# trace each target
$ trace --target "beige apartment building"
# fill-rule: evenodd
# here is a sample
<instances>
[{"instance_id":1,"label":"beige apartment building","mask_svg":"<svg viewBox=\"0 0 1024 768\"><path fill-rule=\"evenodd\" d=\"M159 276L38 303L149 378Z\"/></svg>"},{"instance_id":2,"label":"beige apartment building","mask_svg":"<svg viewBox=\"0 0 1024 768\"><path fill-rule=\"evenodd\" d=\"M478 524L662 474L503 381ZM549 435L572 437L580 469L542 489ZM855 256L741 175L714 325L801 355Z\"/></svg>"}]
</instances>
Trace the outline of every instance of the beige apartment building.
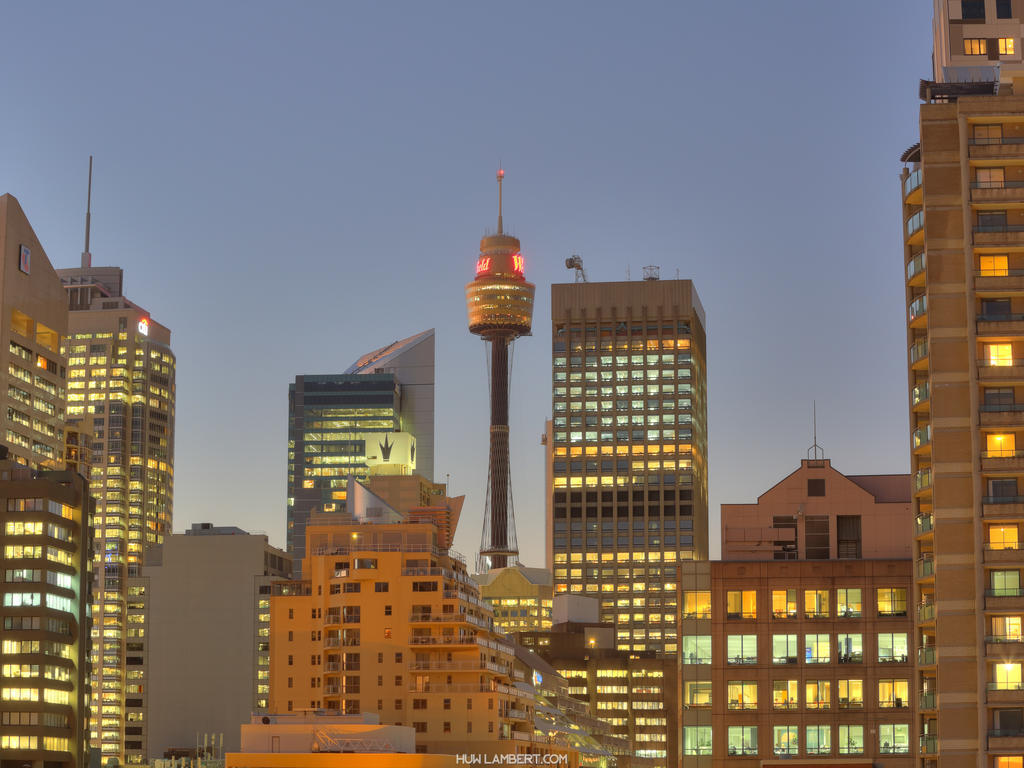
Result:
<instances>
[{"instance_id":1,"label":"beige apartment building","mask_svg":"<svg viewBox=\"0 0 1024 768\"><path fill-rule=\"evenodd\" d=\"M0 432L0 443L8 448L11 460L34 468L59 469L64 467L65 439L64 429L67 364L62 345L68 329L67 303L60 281L18 201L5 193L0 199L0 337L6 360L4 385L0 391L0 417L4 418Z\"/></svg>"},{"instance_id":2,"label":"beige apartment building","mask_svg":"<svg viewBox=\"0 0 1024 768\"><path fill-rule=\"evenodd\" d=\"M125 684L127 715L126 735L133 746L127 750L128 762L152 763L170 751L193 749L202 734L217 734L225 751L239 751L240 728L255 713L266 713L269 702L270 670L270 606L272 582L292 576L291 556L269 544L265 535L251 534L237 527L197 523L183 533L166 536L162 544L147 549L139 575L128 577L127 625L138 633L127 644Z\"/></svg>"},{"instance_id":3,"label":"beige apartment building","mask_svg":"<svg viewBox=\"0 0 1024 768\"><path fill-rule=\"evenodd\" d=\"M552 286L552 419L545 437L549 494L547 499L548 567L553 570L554 591L599 598L602 621L616 624L615 646L620 650L674 654L678 648L675 593L664 591L661 584L674 581L678 562L708 559L705 312L691 280L657 280L656 268L649 268L648 280L628 282L556 284Z\"/></svg>"},{"instance_id":4,"label":"beige apartment building","mask_svg":"<svg viewBox=\"0 0 1024 768\"><path fill-rule=\"evenodd\" d=\"M1024 561L1019 542L1024 513L1024 329L1024 72L1020 65L1021 8L1017 2L936 2L934 80L921 82L920 140L904 153L901 184L907 317L911 468L914 475L916 654L915 688L921 704L915 726L923 766L995 768L1019 768L1024 762L1024 588L1020 582Z\"/></svg>"}]
</instances>

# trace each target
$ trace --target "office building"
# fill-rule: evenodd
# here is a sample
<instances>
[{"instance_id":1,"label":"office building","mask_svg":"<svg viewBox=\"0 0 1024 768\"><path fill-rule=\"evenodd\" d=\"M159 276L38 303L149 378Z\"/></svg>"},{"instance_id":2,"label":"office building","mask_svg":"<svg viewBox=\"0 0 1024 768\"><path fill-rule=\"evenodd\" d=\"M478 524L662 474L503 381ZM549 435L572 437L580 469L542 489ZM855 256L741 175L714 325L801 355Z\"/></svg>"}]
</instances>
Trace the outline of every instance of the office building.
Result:
<instances>
[{"instance_id":1,"label":"office building","mask_svg":"<svg viewBox=\"0 0 1024 768\"><path fill-rule=\"evenodd\" d=\"M7 358L7 380L0 395L4 423L0 433L0 444L8 448L10 460L35 468L60 469L64 467L65 439L64 435L66 370L66 358L61 348L68 329L67 304L61 284L19 203L12 195L0 195L0 245L3 261L0 277L0 339Z\"/></svg>"},{"instance_id":2,"label":"office building","mask_svg":"<svg viewBox=\"0 0 1024 768\"><path fill-rule=\"evenodd\" d=\"M123 294L123 271L117 267L93 267L87 239L79 268L57 270L65 289L68 314L68 423L80 435L90 435L90 493L96 498L95 524L92 685L93 699L92 747L101 751L103 763L112 758L125 762L125 642L132 642L134 629L125 625L127 610L126 580L140 568L145 548L161 543L171 530L173 501L175 394L175 358L170 346L170 331Z\"/></svg>"},{"instance_id":3,"label":"office building","mask_svg":"<svg viewBox=\"0 0 1024 768\"><path fill-rule=\"evenodd\" d=\"M633 282L553 284L552 289L553 418L546 439L550 489L547 512L548 564L553 570L555 593L569 592L600 598L602 621L616 624L616 648L623 650L674 653L677 649L675 610L668 607L660 583L673 580L678 561L708 559L705 317L695 288L689 280L658 280L655 268L649 268L646 280Z\"/></svg>"},{"instance_id":4,"label":"office building","mask_svg":"<svg viewBox=\"0 0 1024 768\"><path fill-rule=\"evenodd\" d=\"M551 572L545 569L531 568L519 564L493 570L472 576L480 588L481 597L491 605L496 628L504 634L549 629L552 625L553 586Z\"/></svg>"},{"instance_id":5,"label":"office building","mask_svg":"<svg viewBox=\"0 0 1024 768\"><path fill-rule=\"evenodd\" d=\"M302 567L302 579L276 583L271 601L271 711L283 713L322 709L334 714L376 714L382 723L414 727L417 750L430 753L527 754L576 754L571 745L535 736L536 696L516 660L514 647L493 628L493 618L459 554L442 546L441 529L428 517L392 507L358 481L352 481L344 512L313 514L306 527L307 548Z\"/></svg>"},{"instance_id":6,"label":"office building","mask_svg":"<svg viewBox=\"0 0 1024 768\"><path fill-rule=\"evenodd\" d=\"M341 375L299 375L289 387L287 549L294 559L295 576L299 575L304 554L306 521L312 512L334 512L345 509L346 491L350 476L364 481L372 474L418 474L432 480L434 444L434 330L430 329L362 356Z\"/></svg>"},{"instance_id":7,"label":"office building","mask_svg":"<svg viewBox=\"0 0 1024 768\"><path fill-rule=\"evenodd\" d=\"M831 766L838 760L884 767L913 765L918 749L912 733L919 693L912 687L915 652L911 595L915 565L908 554L912 536L910 475L842 475L823 456L802 461L799 468L758 497L757 503L722 505L722 548L738 559L710 562L710 587L692 587L681 574L679 599L683 621L702 617L711 620L695 631L681 626L681 698L684 713L682 757L698 766L728 768L781 759ZM703 712L702 722L686 722L686 715Z\"/></svg>"},{"instance_id":8,"label":"office building","mask_svg":"<svg viewBox=\"0 0 1024 768\"><path fill-rule=\"evenodd\" d=\"M1024 400L1024 238L1024 69L1021 65L1021 7L1010 1L935 2L934 78L920 83L919 141L902 154L901 186L905 279L911 470L914 475L916 644L918 652L914 686L922 701L915 727L923 766L1017 768L1024 763L1024 633L1024 588L1020 587L1024 558L1018 543L1024 518L1024 461L1017 441L1024 438L1021 404Z\"/></svg>"},{"instance_id":9,"label":"office building","mask_svg":"<svg viewBox=\"0 0 1024 768\"><path fill-rule=\"evenodd\" d=\"M6 448L0 445L0 513L3 517L2 542L4 580L0 585L3 623L0 678L0 752L5 766L45 766L49 768L85 768L88 764L88 655L89 641L90 529L88 525L92 504L86 480L72 471L35 471L9 460Z\"/></svg>"},{"instance_id":10,"label":"office building","mask_svg":"<svg viewBox=\"0 0 1024 768\"><path fill-rule=\"evenodd\" d=\"M266 712L269 703L270 641L269 633L271 583L292 574L289 555L269 544L266 536L250 534L240 528L198 523L184 533L165 536L163 543L147 549L138 576L128 577L127 624L134 635L128 639L125 680L127 762L150 763L171 751L194 748L198 734L222 735L225 751L239 750L239 730L253 712Z\"/></svg>"},{"instance_id":11,"label":"office building","mask_svg":"<svg viewBox=\"0 0 1024 768\"><path fill-rule=\"evenodd\" d=\"M503 232L502 205L502 184L504 173L500 168L497 175L499 198L497 231L482 238L473 281L466 286L467 308L469 331L486 341L489 355L490 416L488 478L478 570L482 572L515 564L518 556L509 460L509 393L512 343L518 338L531 332L535 286L525 280L525 262L518 239Z\"/></svg>"}]
</instances>

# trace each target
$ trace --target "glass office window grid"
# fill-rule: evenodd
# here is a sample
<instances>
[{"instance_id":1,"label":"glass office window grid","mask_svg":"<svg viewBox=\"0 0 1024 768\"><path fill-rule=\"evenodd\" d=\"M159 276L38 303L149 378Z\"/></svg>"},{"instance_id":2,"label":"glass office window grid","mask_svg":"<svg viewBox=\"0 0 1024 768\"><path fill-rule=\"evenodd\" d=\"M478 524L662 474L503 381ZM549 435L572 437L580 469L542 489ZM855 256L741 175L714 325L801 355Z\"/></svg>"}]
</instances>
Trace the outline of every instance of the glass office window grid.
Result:
<instances>
[{"instance_id":1,"label":"glass office window grid","mask_svg":"<svg viewBox=\"0 0 1024 768\"><path fill-rule=\"evenodd\" d=\"M675 626L674 563L698 557L701 548L694 543L694 506L703 507L705 479L704 371L688 322L607 322L556 325L553 340L552 514L555 590L601 598L602 619L617 624L617 647L625 650L675 652L678 646Z\"/></svg>"}]
</instances>

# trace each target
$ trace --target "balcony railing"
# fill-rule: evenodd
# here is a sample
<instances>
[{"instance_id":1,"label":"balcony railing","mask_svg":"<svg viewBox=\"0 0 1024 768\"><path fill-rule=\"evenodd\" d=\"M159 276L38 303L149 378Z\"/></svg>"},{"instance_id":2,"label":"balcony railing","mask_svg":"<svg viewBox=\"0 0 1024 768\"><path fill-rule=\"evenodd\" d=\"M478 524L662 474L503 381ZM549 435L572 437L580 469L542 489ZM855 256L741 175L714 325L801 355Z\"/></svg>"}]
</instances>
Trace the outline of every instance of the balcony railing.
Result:
<instances>
[{"instance_id":1,"label":"balcony railing","mask_svg":"<svg viewBox=\"0 0 1024 768\"><path fill-rule=\"evenodd\" d=\"M917 617L919 622L924 622L932 620L935 618L935 603L922 603L917 606Z\"/></svg>"},{"instance_id":2,"label":"balcony railing","mask_svg":"<svg viewBox=\"0 0 1024 768\"><path fill-rule=\"evenodd\" d=\"M976 225L973 229L974 233L999 233L1024 232L1024 225L996 224Z\"/></svg>"},{"instance_id":3,"label":"balcony railing","mask_svg":"<svg viewBox=\"0 0 1024 768\"><path fill-rule=\"evenodd\" d=\"M1024 683L1017 681L991 681L987 683L987 690L992 691L1019 691L1024 690Z\"/></svg>"},{"instance_id":4,"label":"balcony railing","mask_svg":"<svg viewBox=\"0 0 1024 768\"><path fill-rule=\"evenodd\" d=\"M985 596L994 598L1017 597L1024 596L1024 588L1018 587L1000 587L1000 588L985 589Z\"/></svg>"},{"instance_id":5,"label":"balcony railing","mask_svg":"<svg viewBox=\"0 0 1024 768\"><path fill-rule=\"evenodd\" d=\"M1024 637L1019 634L1009 635L1004 634L1000 635L987 635L985 639L985 643L1024 643Z\"/></svg>"},{"instance_id":6,"label":"balcony railing","mask_svg":"<svg viewBox=\"0 0 1024 768\"><path fill-rule=\"evenodd\" d=\"M915 517L915 535L920 535L932 531L934 526L934 516L931 512L924 514L920 514Z\"/></svg>"},{"instance_id":7,"label":"balcony railing","mask_svg":"<svg viewBox=\"0 0 1024 768\"><path fill-rule=\"evenodd\" d=\"M919 579L927 578L934 575L934 558L922 558L917 560L915 567L916 577Z\"/></svg>"},{"instance_id":8,"label":"balcony railing","mask_svg":"<svg viewBox=\"0 0 1024 768\"><path fill-rule=\"evenodd\" d=\"M937 734L925 734L920 737L919 745L921 754L937 754L938 746Z\"/></svg>"},{"instance_id":9,"label":"balcony railing","mask_svg":"<svg viewBox=\"0 0 1024 768\"><path fill-rule=\"evenodd\" d=\"M912 364L916 363L928 356L928 347L927 340L922 340L913 344L910 348L909 352L911 365Z\"/></svg>"},{"instance_id":10,"label":"balcony railing","mask_svg":"<svg viewBox=\"0 0 1024 768\"><path fill-rule=\"evenodd\" d=\"M977 322L1017 322L1024 321L1024 314L1012 313L983 313L976 316ZM1021 230L1024 231L1024 226Z\"/></svg>"},{"instance_id":11,"label":"balcony railing","mask_svg":"<svg viewBox=\"0 0 1024 768\"><path fill-rule=\"evenodd\" d=\"M925 252L922 252L913 257L906 267L907 279L910 280L924 271L927 265L927 258Z\"/></svg>"},{"instance_id":12,"label":"balcony railing","mask_svg":"<svg viewBox=\"0 0 1024 768\"><path fill-rule=\"evenodd\" d=\"M922 185L922 169L919 168L913 171L904 179L903 186L903 192L905 198L907 196Z\"/></svg>"},{"instance_id":13,"label":"balcony railing","mask_svg":"<svg viewBox=\"0 0 1024 768\"><path fill-rule=\"evenodd\" d=\"M909 305L908 312L909 321L911 322L927 314L927 295L923 295L913 300Z\"/></svg>"},{"instance_id":14,"label":"balcony railing","mask_svg":"<svg viewBox=\"0 0 1024 768\"><path fill-rule=\"evenodd\" d=\"M930 399L930 387L927 381L914 387L911 394L912 404L914 406L918 405Z\"/></svg>"},{"instance_id":15,"label":"balcony railing","mask_svg":"<svg viewBox=\"0 0 1024 768\"><path fill-rule=\"evenodd\" d=\"M918 471L914 477L914 483L915 491L921 491L932 486L932 473L930 468L926 468Z\"/></svg>"},{"instance_id":16,"label":"balcony railing","mask_svg":"<svg viewBox=\"0 0 1024 768\"><path fill-rule=\"evenodd\" d=\"M1009 504L1019 504L1024 503L1024 496L986 496L982 498L982 503L987 505L990 504L994 505Z\"/></svg>"},{"instance_id":17,"label":"balcony railing","mask_svg":"<svg viewBox=\"0 0 1024 768\"><path fill-rule=\"evenodd\" d=\"M922 709L932 710L936 708L936 695L934 691L929 691L927 692L921 692L919 699L919 708Z\"/></svg>"},{"instance_id":18,"label":"balcony railing","mask_svg":"<svg viewBox=\"0 0 1024 768\"><path fill-rule=\"evenodd\" d=\"M1012 403L1007 404L998 404L982 405L978 407L981 412L992 413L1017 412L1024 412L1024 404Z\"/></svg>"},{"instance_id":19,"label":"balcony railing","mask_svg":"<svg viewBox=\"0 0 1024 768\"><path fill-rule=\"evenodd\" d=\"M906 235L908 238L915 234L923 228L923 211L918 211L906 220Z\"/></svg>"},{"instance_id":20,"label":"balcony railing","mask_svg":"<svg viewBox=\"0 0 1024 768\"><path fill-rule=\"evenodd\" d=\"M1024 450L1006 449L996 449L981 452L981 458L984 459L1017 458L1024 456Z\"/></svg>"},{"instance_id":21,"label":"balcony railing","mask_svg":"<svg viewBox=\"0 0 1024 768\"><path fill-rule=\"evenodd\" d=\"M917 654L918 663L922 665L934 665L936 662L936 650L934 646L918 647Z\"/></svg>"},{"instance_id":22,"label":"balcony railing","mask_svg":"<svg viewBox=\"0 0 1024 768\"><path fill-rule=\"evenodd\" d=\"M912 434L912 440L913 448L916 449L926 446L931 442L931 429L930 424L916 430Z\"/></svg>"}]
</instances>

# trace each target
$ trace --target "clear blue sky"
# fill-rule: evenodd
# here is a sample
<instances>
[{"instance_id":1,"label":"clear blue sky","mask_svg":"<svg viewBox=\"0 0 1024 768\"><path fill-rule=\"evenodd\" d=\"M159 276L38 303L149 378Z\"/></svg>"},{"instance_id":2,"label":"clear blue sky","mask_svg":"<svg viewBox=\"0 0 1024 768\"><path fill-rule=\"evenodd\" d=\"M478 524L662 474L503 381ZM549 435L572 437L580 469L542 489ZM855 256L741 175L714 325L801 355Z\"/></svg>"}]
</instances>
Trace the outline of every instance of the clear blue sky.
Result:
<instances>
[{"instance_id":1,"label":"clear blue sky","mask_svg":"<svg viewBox=\"0 0 1024 768\"><path fill-rule=\"evenodd\" d=\"M563 259L579 252L592 280L621 280L647 263L695 281L708 316L710 459L713 550L720 503L750 501L796 467L811 443L811 402L818 400L818 438L836 467L847 474L908 472L908 427L898 171L900 152L917 139L917 79L930 76L930 2L851 2L749 0L731 3L234 2L230 3L12 5L4 9L4 120L0 121L0 191L18 196L54 266L75 266L82 248L87 157L95 154L92 244L94 263L123 266L127 295L172 329L178 368L175 530L199 521L242 525L284 543L287 385L296 374L340 372L362 353L431 326L437 329L437 474L468 497L456 545L472 558L478 545L486 470L487 381L482 343L467 332L463 288L472 277L479 238L495 219L494 173L500 159L506 170L505 222L522 240L529 278L538 285L534 336L517 343L512 389L513 479L523 558L530 565L543 561L543 422L550 412L549 284L571 279Z\"/></svg>"}]
</instances>

